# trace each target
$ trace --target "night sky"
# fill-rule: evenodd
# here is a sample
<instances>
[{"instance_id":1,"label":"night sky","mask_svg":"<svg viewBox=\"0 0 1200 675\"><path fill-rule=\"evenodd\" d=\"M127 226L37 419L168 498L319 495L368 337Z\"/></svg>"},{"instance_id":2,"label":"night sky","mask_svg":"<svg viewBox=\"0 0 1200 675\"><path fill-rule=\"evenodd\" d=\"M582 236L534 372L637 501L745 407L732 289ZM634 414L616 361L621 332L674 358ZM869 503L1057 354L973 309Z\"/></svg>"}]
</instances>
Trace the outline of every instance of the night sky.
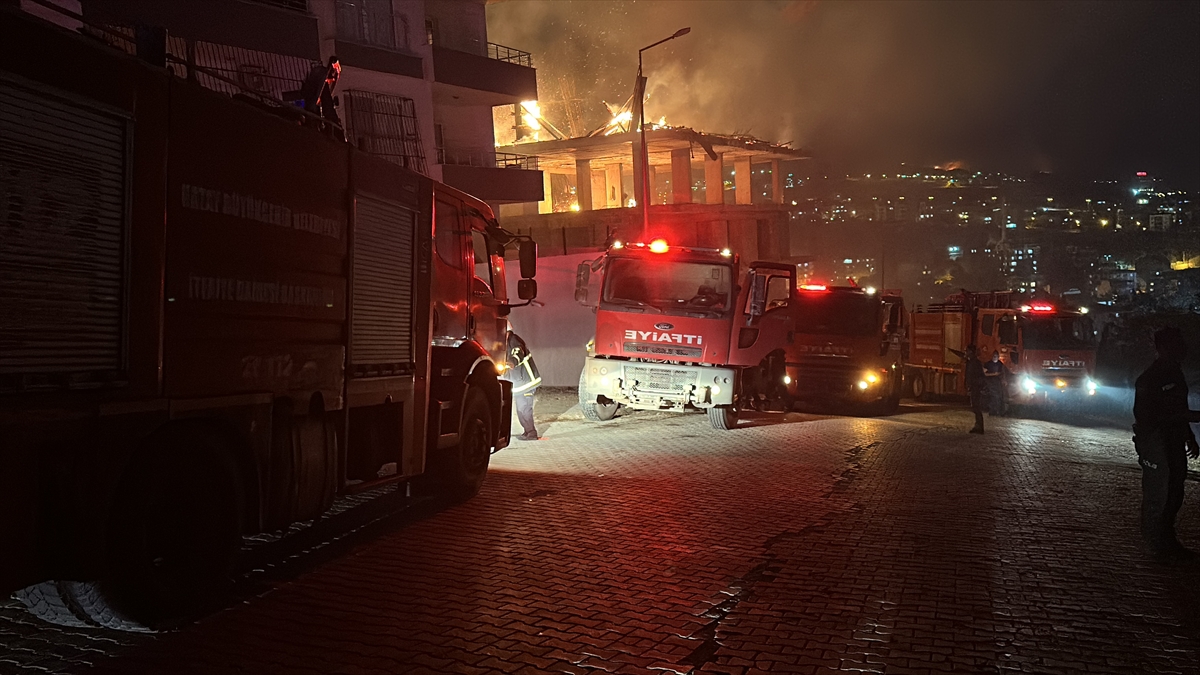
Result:
<instances>
[{"instance_id":1,"label":"night sky","mask_svg":"<svg viewBox=\"0 0 1200 675\"><path fill-rule=\"evenodd\" d=\"M611 2L596 0L508 0L489 4L489 40L533 52L543 112L557 126L571 126L565 105L577 106L577 130L599 127L608 117L602 101L623 103L632 91L638 49L689 25L692 33L645 53L649 83L648 120L665 114L668 123L721 133L748 132L767 140L790 141L815 153L815 169L851 173L895 170L901 161L918 167L960 162L968 168L1028 174L1039 171L1086 179L1124 178L1143 169L1184 187L1200 188L1200 2L953 2L691 1Z\"/></svg>"}]
</instances>

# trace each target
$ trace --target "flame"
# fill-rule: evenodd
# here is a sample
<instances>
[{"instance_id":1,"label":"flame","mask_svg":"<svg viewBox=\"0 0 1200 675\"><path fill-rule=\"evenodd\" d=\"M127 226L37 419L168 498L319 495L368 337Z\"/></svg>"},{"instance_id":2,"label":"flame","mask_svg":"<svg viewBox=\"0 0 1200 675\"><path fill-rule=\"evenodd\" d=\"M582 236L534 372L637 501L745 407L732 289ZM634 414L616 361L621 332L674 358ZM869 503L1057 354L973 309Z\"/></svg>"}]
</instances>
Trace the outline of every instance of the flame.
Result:
<instances>
[{"instance_id":1,"label":"flame","mask_svg":"<svg viewBox=\"0 0 1200 675\"><path fill-rule=\"evenodd\" d=\"M542 127L539 121L541 117L541 113L539 104L537 100L531 100L527 101L522 101L520 104L522 111L522 122L534 131L532 135L534 141L539 141Z\"/></svg>"},{"instance_id":2,"label":"flame","mask_svg":"<svg viewBox=\"0 0 1200 675\"><path fill-rule=\"evenodd\" d=\"M617 133L622 133L629 130L632 120L632 111L625 110L615 114L606 127L603 135L608 136Z\"/></svg>"},{"instance_id":3,"label":"flame","mask_svg":"<svg viewBox=\"0 0 1200 675\"><path fill-rule=\"evenodd\" d=\"M942 165L938 165L933 168L938 169L944 171L952 171L965 168L965 163L961 161L952 161Z\"/></svg>"}]
</instances>

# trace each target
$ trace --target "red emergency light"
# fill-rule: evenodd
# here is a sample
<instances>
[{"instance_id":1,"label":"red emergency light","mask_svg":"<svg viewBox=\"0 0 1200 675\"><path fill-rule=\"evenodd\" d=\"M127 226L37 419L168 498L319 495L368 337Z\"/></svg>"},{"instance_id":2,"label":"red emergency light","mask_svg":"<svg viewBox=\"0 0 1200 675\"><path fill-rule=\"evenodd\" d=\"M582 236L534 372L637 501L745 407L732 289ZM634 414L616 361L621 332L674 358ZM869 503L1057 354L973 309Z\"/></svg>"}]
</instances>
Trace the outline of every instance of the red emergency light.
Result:
<instances>
[{"instance_id":1,"label":"red emergency light","mask_svg":"<svg viewBox=\"0 0 1200 675\"><path fill-rule=\"evenodd\" d=\"M806 291L828 291L828 286L821 284L802 284L799 289Z\"/></svg>"},{"instance_id":2,"label":"red emergency light","mask_svg":"<svg viewBox=\"0 0 1200 675\"><path fill-rule=\"evenodd\" d=\"M656 239L650 242L649 247L651 252L660 254L668 252L669 246L666 240L659 238L661 239Z\"/></svg>"},{"instance_id":3,"label":"red emergency light","mask_svg":"<svg viewBox=\"0 0 1200 675\"><path fill-rule=\"evenodd\" d=\"M1147 176L1147 172L1143 171L1140 171L1135 174L1139 177L1145 177Z\"/></svg>"},{"instance_id":4,"label":"red emergency light","mask_svg":"<svg viewBox=\"0 0 1200 675\"><path fill-rule=\"evenodd\" d=\"M1052 305L1043 303L1033 303L1035 304L1021 306L1021 310L1027 312L1031 311L1034 312L1054 312L1056 308Z\"/></svg>"}]
</instances>

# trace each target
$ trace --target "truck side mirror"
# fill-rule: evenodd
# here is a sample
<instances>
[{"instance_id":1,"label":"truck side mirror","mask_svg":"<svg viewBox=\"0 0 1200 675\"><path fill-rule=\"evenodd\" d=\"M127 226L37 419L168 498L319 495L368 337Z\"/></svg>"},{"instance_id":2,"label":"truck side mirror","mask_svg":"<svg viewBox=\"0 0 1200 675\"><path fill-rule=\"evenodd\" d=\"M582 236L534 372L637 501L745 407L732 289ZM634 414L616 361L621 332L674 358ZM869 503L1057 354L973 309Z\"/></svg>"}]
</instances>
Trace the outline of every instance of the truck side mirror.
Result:
<instances>
[{"instance_id":1,"label":"truck side mirror","mask_svg":"<svg viewBox=\"0 0 1200 675\"><path fill-rule=\"evenodd\" d=\"M537 297L537 280L525 278L518 281L517 289L518 297L522 300L531 300Z\"/></svg>"},{"instance_id":2,"label":"truck side mirror","mask_svg":"<svg viewBox=\"0 0 1200 675\"><path fill-rule=\"evenodd\" d=\"M577 266L576 283L574 295L574 299L581 304L587 304L588 296L588 289L591 273L591 261L586 261L581 263Z\"/></svg>"},{"instance_id":3,"label":"truck side mirror","mask_svg":"<svg viewBox=\"0 0 1200 675\"><path fill-rule=\"evenodd\" d=\"M521 240L519 247L519 259L521 276L525 279L533 279L536 275L537 243L531 240Z\"/></svg>"},{"instance_id":4,"label":"truck side mirror","mask_svg":"<svg viewBox=\"0 0 1200 675\"><path fill-rule=\"evenodd\" d=\"M765 309L767 290L767 277L755 274L750 290L749 311L749 315L753 317L760 316L765 313Z\"/></svg>"}]
</instances>

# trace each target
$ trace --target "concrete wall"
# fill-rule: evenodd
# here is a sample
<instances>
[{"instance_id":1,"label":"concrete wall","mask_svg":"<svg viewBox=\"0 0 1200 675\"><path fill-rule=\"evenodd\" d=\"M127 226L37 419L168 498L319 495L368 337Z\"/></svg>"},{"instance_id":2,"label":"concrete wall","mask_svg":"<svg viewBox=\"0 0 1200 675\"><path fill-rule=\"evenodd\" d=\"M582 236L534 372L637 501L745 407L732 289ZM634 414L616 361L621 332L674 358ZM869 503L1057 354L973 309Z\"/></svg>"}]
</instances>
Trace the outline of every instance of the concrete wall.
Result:
<instances>
[{"instance_id":1,"label":"concrete wall","mask_svg":"<svg viewBox=\"0 0 1200 675\"><path fill-rule=\"evenodd\" d=\"M755 259L781 261L791 258L790 217L786 209L775 205L733 205L673 204L652 206L650 210L651 236L663 236L676 245L716 248L728 247L748 261ZM513 232L530 235L538 244L541 255L564 255L602 249L611 236L630 241L643 240L641 210L636 208L625 208L527 215L500 215L501 226Z\"/></svg>"},{"instance_id":2,"label":"concrete wall","mask_svg":"<svg viewBox=\"0 0 1200 675\"><path fill-rule=\"evenodd\" d=\"M509 317L515 331L527 342L546 386L576 386L583 366L586 344L594 335L595 315L590 308L583 307L574 300L576 266L582 261L595 259L600 253L592 252L542 258L538 260L537 280L539 288L538 305L514 309ZM516 298L516 283L520 276L518 262L507 260L506 271L510 297Z\"/></svg>"}]
</instances>

